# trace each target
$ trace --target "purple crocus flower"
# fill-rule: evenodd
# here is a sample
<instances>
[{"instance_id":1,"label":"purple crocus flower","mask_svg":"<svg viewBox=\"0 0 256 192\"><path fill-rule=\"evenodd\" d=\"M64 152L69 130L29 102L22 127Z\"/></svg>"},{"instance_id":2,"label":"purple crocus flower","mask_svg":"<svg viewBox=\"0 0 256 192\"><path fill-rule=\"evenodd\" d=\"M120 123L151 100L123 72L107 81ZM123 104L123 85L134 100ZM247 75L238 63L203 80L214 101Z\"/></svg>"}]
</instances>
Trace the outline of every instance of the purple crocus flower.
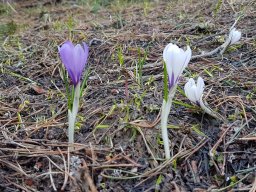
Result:
<instances>
[{"instance_id":1,"label":"purple crocus flower","mask_svg":"<svg viewBox=\"0 0 256 192\"><path fill-rule=\"evenodd\" d=\"M82 45L78 44L74 46L71 41L67 41L60 47L58 47L59 52L61 60L68 72L70 79L71 77L72 83L76 86L80 81L81 75L84 68L86 64L88 56L89 50L89 48L86 43L82 43Z\"/></svg>"}]
</instances>

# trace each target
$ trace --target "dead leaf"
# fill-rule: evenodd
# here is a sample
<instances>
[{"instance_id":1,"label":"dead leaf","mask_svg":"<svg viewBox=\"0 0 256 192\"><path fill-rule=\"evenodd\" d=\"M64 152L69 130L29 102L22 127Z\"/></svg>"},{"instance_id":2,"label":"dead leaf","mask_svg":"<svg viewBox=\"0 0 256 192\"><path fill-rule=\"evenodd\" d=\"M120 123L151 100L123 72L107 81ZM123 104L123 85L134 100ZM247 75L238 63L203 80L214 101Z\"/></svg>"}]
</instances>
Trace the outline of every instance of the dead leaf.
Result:
<instances>
[{"instance_id":1,"label":"dead leaf","mask_svg":"<svg viewBox=\"0 0 256 192\"><path fill-rule=\"evenodd\" d=\"M38 94L44 94L48 92L41 87L37 85L33 84L31 84L31 88Z\"/></svg>"}]
</instances>

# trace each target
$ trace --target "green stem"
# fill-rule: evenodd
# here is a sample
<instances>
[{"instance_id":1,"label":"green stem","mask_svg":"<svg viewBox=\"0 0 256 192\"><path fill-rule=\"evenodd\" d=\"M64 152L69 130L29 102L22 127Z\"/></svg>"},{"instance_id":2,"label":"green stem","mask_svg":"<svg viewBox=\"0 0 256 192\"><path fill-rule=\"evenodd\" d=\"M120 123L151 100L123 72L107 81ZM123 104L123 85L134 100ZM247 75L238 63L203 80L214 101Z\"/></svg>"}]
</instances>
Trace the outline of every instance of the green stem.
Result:
<instances>
[{"instance_id":1,"label":"green stem","mask_svg":"<svg viewBox=\"0 0 256 192\"><path fill-rule=\"evenodd\" d=\"M177 86L174 86L169 92L167 100L167 102L164 98L163 102L161 116L161 124L162 138L163 140L165 153L166 159L170 159L170 149L169 144L168 131L167 126L168 122L168 118L172 104L172 101L174 97Z\"/></svg>"},{"instance_id":2,"label":"green stem","mask_svg":"<svg viewBox=\"0 0 256 192\"><path fill-rule=\"evenodd\" d=\"M69 110L68 111L68 117L69 125L68 134L69 140L69 144L73 144L74 142L74 132L75 128L76 118L78 111L79 105L80 89L80 81L75 87L73 103L72 110L73 111Z\"/></svg>"}]
</instances>

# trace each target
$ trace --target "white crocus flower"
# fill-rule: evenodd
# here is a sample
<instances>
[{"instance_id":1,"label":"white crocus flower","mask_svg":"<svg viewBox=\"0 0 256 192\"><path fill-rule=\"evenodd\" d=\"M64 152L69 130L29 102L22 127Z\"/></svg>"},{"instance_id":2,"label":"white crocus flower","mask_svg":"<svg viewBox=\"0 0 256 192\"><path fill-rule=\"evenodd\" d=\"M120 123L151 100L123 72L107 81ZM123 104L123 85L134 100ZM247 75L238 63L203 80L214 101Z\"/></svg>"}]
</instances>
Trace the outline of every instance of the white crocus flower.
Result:
<instances>
[{"instance_id":1,"label":"white crocus flower","mask_svg":"<svg viewBox=\"0 0 256 192\"><path fill-rule=\"evenodd\" d=\"M170 159L170 156L169 141L167 128L168 118L172 104L172 101L174 97L178 81L180 76L184 70L187 66L191 58L192 53L190 48L188 45L186 51L171 43L169 43L165 48L163 52L163 57L168 75L169 87L169 92L167 98L164 98L163 101L161 115L161 124L162 136L164 145L165 155L166 159Z\"/></svg>"},{"instance_id":2,"label":"white crocus flower","mask_svg":"<svg viewBox=\"0 0 256 192\"><path fill-rule=\"evenodd\" d=\"M204 81L199 75L197 82L196 84L194 80L195 79L190 78L188 82L185 84L184 88L185 94L191 102L195 103L196 104L206 113L212 116L221 120L225 120L224 119L221 115L216 112L215 112L210 108L205 105L202 98L203 98L203 93L205 86Z\"/></svg>"},{"instance_id":3,"label":"white crocus flower","mask_svg":"<svg viewBox=\"0 0 256 192\"><path fill-rule=\"evenodd\" d=\"M184 88L185 92L185 94L188 98L191 101L196 104L200 106L200 103L204 89L205 86L204 81L201 77L198 77L197 84L195 83L194 79L190 78L188 82L186 83Z\"/></svg>"},{"instance_id":4,"label":"white crocus flower","mask_svg":"<svg viewBox=\"0 0 256 192\"><path fill-rule=\"evenodd\" d=\"M234 44L240 40L241 36L241 32L237 30L235 29L237 28L233 28L230 32L229 34L230 44L230 45Z\"/></svg>"},{"instance_id":5,"label":"white crocus flower","mask_svg":"<svg viewBox=\"0 0 256 192\"><path fill-rule=\"evenodd\" d=\"M165 47L165 48L163 52L163 58L166 65L167 70L169 79L169 89L173 88L177 83L180 76L184 70L187 66L191 58L192 53L190 48L191 47L187 46L187 50L185 51L177 46L177 45L170 43Z\"/></svg>"}]
</instances>

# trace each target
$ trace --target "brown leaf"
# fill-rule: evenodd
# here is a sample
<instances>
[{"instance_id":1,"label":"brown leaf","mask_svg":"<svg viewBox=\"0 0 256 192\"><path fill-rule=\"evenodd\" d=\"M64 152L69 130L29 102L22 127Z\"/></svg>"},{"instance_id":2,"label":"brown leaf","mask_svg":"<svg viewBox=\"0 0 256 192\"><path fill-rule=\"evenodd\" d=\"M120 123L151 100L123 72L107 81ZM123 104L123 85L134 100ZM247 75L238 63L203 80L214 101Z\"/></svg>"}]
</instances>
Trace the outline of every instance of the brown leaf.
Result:
<instances>
[{"instance_id":1,"label":"brown leaf","mask_svg":"<svg viewBox=\"0 0 256 192\"><path fill-rule=\"evenodd\" d=\"M43 94L47 92L46 90L45 90L41 87L37 85L33 84L32 83L31 88L38 94Z\"/></svg>"}]
</instances>

